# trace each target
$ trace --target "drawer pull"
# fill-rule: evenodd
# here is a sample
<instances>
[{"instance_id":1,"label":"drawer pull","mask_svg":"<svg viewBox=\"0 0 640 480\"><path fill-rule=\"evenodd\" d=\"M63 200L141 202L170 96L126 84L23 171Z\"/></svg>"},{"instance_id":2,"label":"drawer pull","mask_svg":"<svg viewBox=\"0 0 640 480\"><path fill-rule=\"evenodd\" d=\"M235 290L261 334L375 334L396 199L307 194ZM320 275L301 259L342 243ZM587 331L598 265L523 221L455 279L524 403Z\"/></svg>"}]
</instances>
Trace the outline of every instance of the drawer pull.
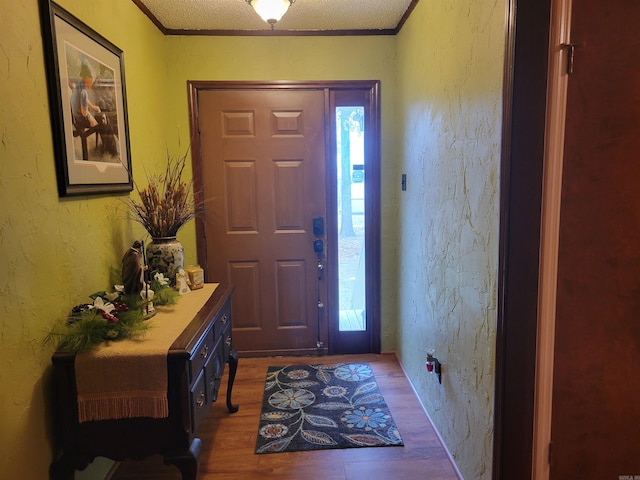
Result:
<instances>
[{"instance_id":1,"label":"drawer pull","mask_svg":"<svg viewBox=\"0 0 640 480\"><path fill-rule=\"evenodd\" d=\"M208 349L209 351L208 345L205 344L203 349L202 350L200 354L201 357L206 359L208 355Z\"/></svg>"},{"instance_id":2,"label":"drawer pull","mask_svg":"<svg viewBox=\"0 0 640 480\"><path fill-rule=\"evenodd\" d=\"M202 390L199 395L198 398L196 401L197 406L199 407L203 407L205 403L205 394Z\"/></svg>"},{"instance_id":3,"label":"drawer pull","mask_svg":"<svg viewBox=\"0 0 640 480\"><path fill-rule=\"evenodd\" d=\"M224 314L222 318L222 323L225 324L226 324L229 318L227 314Z\"/></svg>"},{"instance_id":4,"label":"drawer pull","mask_svg":"<svg viewBox=\"0 0 640 480\"><path fill-rule=\"evenodd\" d=\"M225 342L226 346L229 347L230 347L232 342L232 338L231 337L227 337L227 338Z\"/></svg>"}]
</instances>

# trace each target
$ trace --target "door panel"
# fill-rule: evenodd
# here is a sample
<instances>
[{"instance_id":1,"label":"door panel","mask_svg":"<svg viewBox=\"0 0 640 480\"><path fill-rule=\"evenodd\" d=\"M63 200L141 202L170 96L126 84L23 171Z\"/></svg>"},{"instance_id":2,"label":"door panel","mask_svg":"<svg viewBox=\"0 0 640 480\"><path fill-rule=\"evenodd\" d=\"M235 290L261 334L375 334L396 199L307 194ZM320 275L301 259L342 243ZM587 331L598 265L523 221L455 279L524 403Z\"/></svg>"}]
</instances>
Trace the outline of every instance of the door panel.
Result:
<instances>
[{"instance_id":1,"label":"door panel","mask_svg":"<svg viewBox=\"0 0 640 480\"><path fill-rule=\"evenodd\" d=\"M229 161L224 164L224 176L227 187L226 196L227 201L226 204L227 232L256 232L258 229L257 214L256 179L256 173L255 162Z\"/></svg>"},{"instance_id":2,"label":"door panel","mask_svg":"<svg viewBox=\"0 0 640 480\"><path fill-rule=\"evenodd\" d=\"M261 318L259 309L260 307L260 293L259 289L260 283L259 264L256 262L229 261L228 266L227 277L236 290L243 293L243 302L235 302L233 306L234 317L233 326L236 329L249 329L253 328L258 329Z\"/></svg>"},{"instance_id":3,"label":"door panel","mask_svg":"<svg viewBox=\"0 0 640 480\"><path fill-rule=\"evenodd\" d=\"M640 61L640 38L636 30L640 24L640 1L573 0L571 39L576 46L574 72L569 76L559 246L553 400L551 479L617 479L640 475L638 441L640 376L637 371L640 364L640 209L638 190L640 175Z\"/></svg>"},{"instance_id":4,"label":"door panel","mask_svg":"<svg viewBox=\"0 0 640 480\"><path fill-rule=\"evenodd\" d=\"M233 90L211 90L199 92L198 105L202 163L202 194L205 205L204 232L206 239L206 258L207 278L225 280L235 285L234 304L234 342L241 351L255 353L281 351L307 352L316 350L318 339L326 343L326 321L319 330L318 296L325 299L324 284L318 284L312 218L325 216L324 91Z\"/></svg>"}]
</instances>

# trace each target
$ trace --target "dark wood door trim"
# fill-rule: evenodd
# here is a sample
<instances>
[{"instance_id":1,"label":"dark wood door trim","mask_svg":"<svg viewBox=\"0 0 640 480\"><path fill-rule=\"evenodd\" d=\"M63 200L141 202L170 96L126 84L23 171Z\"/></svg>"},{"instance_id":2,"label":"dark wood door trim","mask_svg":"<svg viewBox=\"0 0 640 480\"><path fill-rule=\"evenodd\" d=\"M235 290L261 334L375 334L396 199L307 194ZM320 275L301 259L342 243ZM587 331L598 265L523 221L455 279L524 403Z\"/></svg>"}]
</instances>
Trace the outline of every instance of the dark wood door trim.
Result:
<instances>
[{"instance_id":1,"label":"dark wood door trim","mask_svg":"<svg viewBox=\"0 0 640 480\"><path fill-rule=\"evenodd\" d=\"M365 237L367 262L365 275L367 284L366 306L367 320L371 326L364 332L340 332L337 311L334 318L329 317L333 324L329 329L329 354L350 353L381 353L381 326L380 311L381 285L380 254L381 250L380 237L381 186L380 117L379 81L363 87L355 87L343 92L336 92L334 88L329 98L329 111L333 111L335 107L350 104L363 104L365 108L366 140L365 206L366 216L366 226ZM337 257L328 265L335 274L334 289L329 288L330 303L335 305L338 301L337 282ZM337 212L335 191L331 195L327 192L327 208ZM327 150L334 165L336 161L336 153L330 145ZM331 132L331 137L335 137L335 124L332 123L327 131ZM329 243L337 244L337 231ZM337 180L333 178L330 183L335 186Z\"/></svg>"},{"instance_id":2,"label":"dark wood door trim","mask_svg":"<svg viewBox=\"0 0 640 480\"><path fill-rule=\"evenodd\" d=\"M531 479L532 463L538 295L540 238L548 60L551 0L508 0L504 82L501 184L501 202L496 363L493 480Z\"/></svg>"},{"instance_id":3,"label":"dark wood door trim","mask_svg":"<svg viewBox=\"0 0 640 480\"><path fill-rule=\"evenodd\" d=\"M381 187L380 112L380 80L355 80L351 81L187 81L191 137L190 141L192 157L193 178L196 204L200 209L204 208L202 168L202 155L199 136L198 103L199 92L207 90L321 90L325 92L325 132L330 130L329 112L330 108L329 92L340 90L365 90L369 91L372 122L370 130L375 136L371 146L373 162L377 164L368 175L369 183L366 197L368 214L367 255L371 254L376 261L368 262L367 269L367 308L371 315L371 353L379 353L381 349L381 308L380 304L381 286L380 257L381 253L380 236L381 221L380 216L381 207L380 196ZM196 242L198 261L206 272L208 267L204 218L196 215ZM333 198L335 194L331 183L327 182L327 198ZM326 152L330 151L330 140L327 134L325 140Z\"/></svg>"}]
</instances>

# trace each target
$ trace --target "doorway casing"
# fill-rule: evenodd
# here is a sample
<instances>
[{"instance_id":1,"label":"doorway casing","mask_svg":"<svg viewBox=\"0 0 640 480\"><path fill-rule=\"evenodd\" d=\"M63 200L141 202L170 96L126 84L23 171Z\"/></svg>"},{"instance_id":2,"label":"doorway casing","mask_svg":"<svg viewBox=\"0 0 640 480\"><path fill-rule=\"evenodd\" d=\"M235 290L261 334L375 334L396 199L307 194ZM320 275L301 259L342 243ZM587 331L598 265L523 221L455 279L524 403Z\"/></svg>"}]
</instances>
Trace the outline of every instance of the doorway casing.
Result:
<instances>
[{"instance_id":1,"label":"doorway casing","mask_svg":"<svg viewBox=\"0 0 640 480\"><path fill-rule=\"evenodd\" d=\"M337 289L337 255L330 250L327 259L327 274L336 278L329 283L327 299L323 299L326 313L322 316L328 335L328 344L318 348L319 353L379 353L381 348L380 267L381 246L380 241L380 173L381 169L380 154L380 82L375 80L356 81L294 81L191 81L187 81L191 131L191 146L194 188L197 206L202 209L206 203L202 195L202 153L199 134L198 97L200 92L208 90L273 90L280 91L319 90L324 92L325 100L325 152L332 152L330 131L333 127L331 105L336 92L351 91L361 91L368 102L366 106L370 114L368 131L371 139L368 149L366 194L365 207L367 214L365 235L366 251L366 272L367 332L354 342L350 339L345 339L339 329L338 307L336 300L339 294L332 290ZM198 261L207 271L205 226L203 217L196 217L196 241ZM336 211L330 199L335 198L336 182L331 173L334 169L326 168L325 186L327 195L327 228L331 223L329 210ZM330 248L337 235L328 229L327 236ZM325 162L328 167L332 160L332 155L326 154ZM292 351L274 351L269 354L292 354Z\"/></svg>"}]
</instances>

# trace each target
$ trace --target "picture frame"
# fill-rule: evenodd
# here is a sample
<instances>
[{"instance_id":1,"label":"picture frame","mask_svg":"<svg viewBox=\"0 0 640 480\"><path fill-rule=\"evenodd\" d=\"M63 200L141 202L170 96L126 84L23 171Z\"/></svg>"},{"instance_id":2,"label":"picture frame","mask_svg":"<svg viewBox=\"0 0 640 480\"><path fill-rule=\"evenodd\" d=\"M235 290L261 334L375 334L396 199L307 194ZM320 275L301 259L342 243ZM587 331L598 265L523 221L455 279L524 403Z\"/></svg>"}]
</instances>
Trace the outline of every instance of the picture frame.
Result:
<instances>
[{"instance_id":1,"label":"picture frame","mask_svg":"<svg viewBox=\"0 0 640 480\"><path fill-rule=\"evenodd\" d=\"M58 191L60 197L77 195L106 194L132 191L133 187L124 68L124 55L122 50L64 9L50 0L39 0L48 89L49 104L55 156Z\"/></svg>"}]
</instances>

